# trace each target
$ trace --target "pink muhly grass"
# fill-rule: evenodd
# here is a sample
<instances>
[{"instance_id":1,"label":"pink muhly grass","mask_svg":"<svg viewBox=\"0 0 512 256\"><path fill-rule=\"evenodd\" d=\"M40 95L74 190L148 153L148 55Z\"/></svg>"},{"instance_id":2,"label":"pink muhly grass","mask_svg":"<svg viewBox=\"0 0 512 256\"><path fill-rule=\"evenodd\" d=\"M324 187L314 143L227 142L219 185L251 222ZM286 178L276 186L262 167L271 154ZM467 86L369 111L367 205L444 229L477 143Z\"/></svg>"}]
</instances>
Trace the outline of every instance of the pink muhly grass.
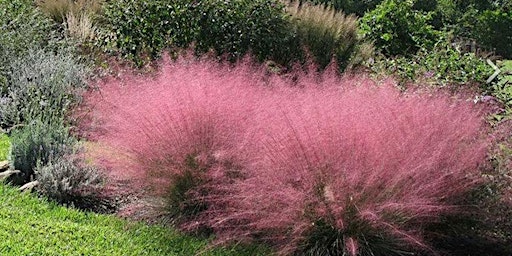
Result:
<instances>
[{"instance_id":1,"label":"pink muhly grass","mask_svg":"<svg viewBox=\"0 0 512 256\"><path fill-rule=\"evenodd\" d=\"M322 75L298 73L291 79L266 74L248 61L230 67L209 61L183 58L173 62L166 60L158 74L153 78L131 76L108 80L98 86L100 90L89 95L87 102L92 108L91 136L102 145L126 152L131 158L108 159L112 176L130 180L137 185L147 185L156 196L179 196L183 201L170 205L184 212L188 204L202 208L179 222L181 228L191 230L203 225L210 227L215 231L219 242L238 240L265 240L276 246L281 254L304 252L356 255L394 255L409 249L430 250L422 232L426 225L438 221L441 216L458 212L455 202L479 182L479 165L485 160L486 144L482 137L483 121L473 103L454 100L444 95L415 93L401 94L388 82L379 86L367 78L341 77L329 71ZM184 191L175 191L184 185Z\"/></svg>"},{"instance_id":2,"label":"pink muhly grass","mask_svg":"<svg viewBox=\"0 0 512 256\"><path fill-rule=\"evenodd\" d=\"M202 198L215 191L215 184L226 182L231 178L237 178L238 170L245 160L244 148L250 139L254 112L259 108L258 100L263 96L260 77L244 70L250 67L249 62L238 67L230 67L208 61L191 60L185 58L172 62L165 58L158 74L153 77L126 76L121 79L109 79L98 86L99 90L90 94L87 98L87 104L92 110L90 115L94 125L86 128L90 131L91 138L99 143L131 157L113 158L107 155L104 161L110 168L110 176L115 179L131 181L135 188L145 186L155 195L180 198L168 198L176 201L174 207L181 211L189 205L200 205L204 203Z\"/></svg>"},{"instance_id":3,"label":"pink muhly grass","mask_svg":"<svg viewBox=\"0 0 512 256\"><path fill-rule=\"evenodd\" d=\"M265 107L255 118L262 124L255 145L251 163L246 165L246 178L232 186L232 196L228 198L231 208L208 212L208 223L216 228L218 234L237 239L249 239L259 237L276 245L282 254L300 251L329 254L368 255L397 255L399 251L411 249L430 250L423 238L423 228L446 214L455 213L459 208L452 205L478 183L478 171L486 156L486 143L482 139L483 121L473 103L455 101L441 95L401 95L390 84L377 87L367 80L362 86L355 87L343 82L331 85L327 78L317 84L307 78L299 89L283 89L278 91L264 103Z\"/></svg>"}]
</instances>

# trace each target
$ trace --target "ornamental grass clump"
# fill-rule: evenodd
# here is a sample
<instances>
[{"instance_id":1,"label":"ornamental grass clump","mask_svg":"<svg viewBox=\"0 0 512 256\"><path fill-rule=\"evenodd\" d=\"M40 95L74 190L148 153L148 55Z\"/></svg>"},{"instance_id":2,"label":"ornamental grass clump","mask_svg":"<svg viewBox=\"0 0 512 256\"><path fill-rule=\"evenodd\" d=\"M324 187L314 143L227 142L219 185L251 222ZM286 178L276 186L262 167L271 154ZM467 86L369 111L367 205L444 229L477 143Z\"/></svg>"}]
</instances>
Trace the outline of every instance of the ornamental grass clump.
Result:
<instances>
[{"instance_id":1,"label":"ornamental grass clump","mask_svg":"<svg viewBox=\"0 0 512 256\"><path fill-rule=\"evenodd\" d=\"M89 105L93 106L93 118L99 125L92 130L92 137L100 143L127 153L130 157L119 160L107 159L111 168L110 176L115 179L133 181L138 186L144 186L149 189L151 195L165 198L167 202L166 212L185 229L195 229L190 224L194 216L209 207L206 201L210 194L221 193L219 183L231 182L239 178L239 170L245 160L244 149L246 142L250 140L251 118L258 107L257 101L261 88L256 87L258 78L253 78L248 71L242 71L245 67L230 69L214 62L193 61L182 59L174 63L165 64L157 77L143 78L128 76L120 80L108 81L100 85L100 91L91 95L87 99ZM125 167L129 161L130 168Z\"/></svg>"},{"instance_id":2,"label":"ornamental grass clump","mask_svg":"<svg viewBox=\"0 0 512 256\"><path fill-rule=\"evenodd\" d=\"M373 47L370 43L366 42L357 34L358 26L358 18L353 15L347 15L340 11L337 11L330 6L324 5L313 5L309 3L302 3L299 1L288 1L287 11L291 16L292 23L296 32L301 45L321 69L325 68L332 60L336 61L341 70L358 65L365 61L373 55Z\"/></svg>"},{"instance_id":3,"label":"ornamental grass clump","mask_svg":"<svg viewBox=\"0 0 512 256\"><path fill-rule=\"evenodd\" d=\"M433 252L426 229L428 225L440 222L445 215L464 213L464 208L456 205L469 191L479 184L479 170L486 157L486 142L482 134L486 127L474 102L454 99L438 93L400 92L390 83L377 84L365 78L338 77L334 72L326 72L322 75L298 73L290 78L270 74L246 61L233 66L186 57L162 66L161 71L154 77L127 76L121 79L110 79L99 85L100 90L86 97L90 112L88 131L95 143L126 152L129 157L110 159L110 175L136 182L141 179L153 196L167 198L167 210L180 228L190 231L205 227L214 232L219 242L240 241L258 241L272 245L282 255L405 255L411 252Z\"/></svg>"},{"instance_id":4,"label":"ornamental grass clump","mask_svg":"<svg viewBox=\"0 0 512 256\"><path fill-rule=\"evenodd\" d=\"M401 96L394 87L387 86L377 87L365 80L358 88L346 83L331 84L332 80L319 86L307 82L301 89L276 92L275 98L265 104L264 112L255 117L262 126L256 141L254 155L244 171L244 179L234 184L225 204L231 207L206 213L204 219L216 232L221 240L262 240L275 246L281 254L332 255L401 255L421 251L432 253L436 249L430 248L425 230L428 225L439 222L443 216L463 213L463 208L456 206L457 202L479 183L479 167L485 160L485 143L482 139L483 122L471 102L455 102L447 97L410 94Z\"/></svg>"}]
</instances>

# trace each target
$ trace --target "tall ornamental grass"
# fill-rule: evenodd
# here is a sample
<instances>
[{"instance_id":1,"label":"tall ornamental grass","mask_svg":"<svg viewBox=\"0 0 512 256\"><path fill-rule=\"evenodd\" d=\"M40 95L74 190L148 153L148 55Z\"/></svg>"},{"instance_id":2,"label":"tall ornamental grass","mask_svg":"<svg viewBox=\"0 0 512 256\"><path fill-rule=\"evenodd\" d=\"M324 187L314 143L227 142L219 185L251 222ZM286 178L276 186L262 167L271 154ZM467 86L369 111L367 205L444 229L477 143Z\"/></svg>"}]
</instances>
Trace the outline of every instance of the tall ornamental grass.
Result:
<instances>
[{"instance_id":1,"label":"tall ornamental grass","mask_svg":"<svg viewBox=\"0 0 512 256\"><path fill-rule=\"evenodd\" d=\"M258 86L259 77L249 75L248 67L244 66L230 70L220 64L182 59L175 63L164 65L157 77L147 78L128 76L121 80L107 81L99 86L100 90L87 97L87 102L93 109L91 122L98 125L91 127L92 139L97 139L100 144L123 151L128 156L120 161L113 159L101 159L113 168L109 175L115 180L131 180L137 186L144 185L155 195L166 197L169 206L166 212L177 220L187 219L207 208L204 197L212 193L223 193L216 188L224 187L216 184L235 181L246 158L244 153L247 142L251 140L249 130L254 129L251 118L259 107L258 102L264 88Z\"/></svg>"},{"instance_id":2,"label":"tall ornamental grass","mask_svg":"<svg viewBox=\"0 0 512 256\"><path fill-rule=\"evenodd\" d=\"M128 157L106 159L111 176L130 181L139 189L144 185L152 196L167 198L167 211L181 228L190 231L204 228L216 234L219 242L236 241L259 241L272 245L280 254L347 255L405 255L410 252L435 252L428 242L431 235L426 233L426 226L441 221L443 216L463 213L464 209L456 204L479 183L479 170L486 157L486 142L482 134L485 127L478 108L473 102L454 99L439 93L429 95L418 92L399 93L389 82L378 84L365 78L338 77L332 71L321 74L296 74L293 79L266 74L264 70L246 61L233 66L185 57L173 62L165 60L159 73L152 77L125 76L119 79L108 79L98 85L99 91L93 92L87 97L85 109L89 109L88 125L82 127L96 143L125 152Z\"/></svg>"},{"instance_id":3,"label":"tall ornamental grass","mask_svg":"<svg viewBox=\"0 0 512 256\"><path fill-rule=\"evenodd\" d=\"M305 253L309 255L406 255L411 252L425 251L430 253L435 250L429 246L424 228L430 224L440 222L442 216L462 213L463 209L454 205L479 183L479 165L485 161L485 144L481 138L483 122L470 102L453 102L446 97L410 94L401 96L395 88L387 86L375 87L367 80L359 88L346 83L341 88L329 82L317 87L308 83L305 88L283 92L266 104L265 113L256 117L258 123L262 124L251 163L246 166L243 180L232 186L226 204L230 208L207 212L204 220L220 234L232 238L261 239L276 246L281 254Z\"/></svg>"},{"instance_id":4,"label":"tall ornamental grass","mask_svg":"<svg viewBox=\"0 0 512 256\"><path fill-rule=\"evenodd\" d=\"M371 57L373 53L373 46L369 43L364 41L357 33L358 27L358 18L353 15L347 15L340 11L336 11L332 6L322 5L313 5L309 3L302 3L299 1L288 1L287 6L287 12L291 15L297 36L301 44L320 68L325 68L331 61L335 60L342 70L348 67L352 67L361 63Z\"/></svg>"}]
</instances>

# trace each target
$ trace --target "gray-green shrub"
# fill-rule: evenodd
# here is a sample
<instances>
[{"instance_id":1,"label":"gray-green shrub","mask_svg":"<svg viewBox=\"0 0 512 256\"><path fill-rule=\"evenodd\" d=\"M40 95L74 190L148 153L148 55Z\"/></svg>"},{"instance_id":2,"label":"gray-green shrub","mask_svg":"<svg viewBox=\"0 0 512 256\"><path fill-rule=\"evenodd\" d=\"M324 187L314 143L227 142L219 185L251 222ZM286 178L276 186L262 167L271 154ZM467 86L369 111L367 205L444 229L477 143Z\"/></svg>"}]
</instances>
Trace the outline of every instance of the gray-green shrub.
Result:
<instances>
[{"instance_id":1,"label":"gray-green shrub","mask_svg":"<svg viewBox=\"0 0 512 256\"><path fill-rule=\"evenodd\" d=\"M48 164L52 159L56 159L66 154L71 152L76 140L69 135L69 128L65 126L63 122L53 121L55 122L46 122L39 119L34 119L20 128L13 131L11 135L11 150L9 158L11 165L15 169L22 172L10 181L15 184L22 184L32 179L36 166Z\"/></svg>"},{"instance_id":2,"label":"gray-green shrub","mask_svg":"<svg viewBox=\"0 0 512 256\"><path fill-rule=\"evenodd\" d=\"M0 123L4 126L9 126L24 123L33 119L52 120L59 120L63 118L68 110L78 101L78 96L81 89L85 88L86 67L78 61L76 57L71 53L67 51L61 51L57 54L40 49L38 50L29 50L24 57L13 58L9 66L9 75L7 81L8 86L1 96L0 105Z\"/></svg>"},{"instance_id":3,"label":"gray-green shrub","mask_svg":"<svg viewBox=\"0 0 512 256\"><path fill-rule=\"evenodd\" d=\"M62 204L73 205L80 207L88 201L94 201L99 195L104 179L100 171L95 167L86 165L78 156L64 156L52 160L45 165L38 165L35 170L35 178L39 183L36 188L37 192L50 199Z\"/></svg>"},{"instance_id":4,"label":"gray-green shrub","mask_svg":"<svg viewBox=\"0 0 512 256\"><path fill-rule=\"evenodd\" d=\"M59 46L58 33L52 30L52 22L35 7L32 0L0 0L0 89L5 90L8 74L8 67L13 58L24 55L31 47L43 47L54 48Z\"/></svg>"}]
</instances>

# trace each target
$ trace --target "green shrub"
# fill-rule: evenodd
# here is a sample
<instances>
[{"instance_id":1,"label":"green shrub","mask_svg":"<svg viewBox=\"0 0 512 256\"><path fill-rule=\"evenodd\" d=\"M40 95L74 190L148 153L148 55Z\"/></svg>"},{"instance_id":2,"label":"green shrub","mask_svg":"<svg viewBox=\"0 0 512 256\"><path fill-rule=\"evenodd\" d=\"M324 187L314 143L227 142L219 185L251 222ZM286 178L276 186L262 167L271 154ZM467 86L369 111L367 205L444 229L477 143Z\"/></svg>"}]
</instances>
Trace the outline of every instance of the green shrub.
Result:
<instances>
[{"instance_id":1,"label":"green shrub","mask_svg":"<svg viewBox=\"0 0 512 256\"><path fill-rule=\"evenodd\" d=\"M35 119L20 129L13 130L11 137L11 152L9 157L14 169L21 171L21 174L13 178L12 183L17 184L22 184L32 179L35 168L39 165L47 165L52 159L56 159L68 153L72 150L75 140L69 134L69 129L64 124L57 122L50 123Z\"/></svg>"},{"instance_id":2,"label":"green shrub","mask_svg":"<svg viewBox=\"0 0 512 256\"><path fill-rule=\"evenodd\" d=\"M412 81L417 82L428 82L443 86L458 86L470 83L474 83L484 85L486 80L493 72L492 68L482 59L477 57L472 53L463 53L454 48L446 39L442 39L434 45L433 49L420 49L417 54L411 57L381 58L371 68L378 73L386 72L389 75L395 76L404 84Z\"/></svg>"},{"instance_id":3,"label":"green shrub","mask_svg":"<svg viewBox=\"0 0 512 256\"><path fill-rule=\"evenodd\" d=\"M283 4L276 0L255 0L251 1L243 0L222 1L212 0L207 0L199 2L198 7L200 16L199 25L199 33L196 42L196 47L201 51L206 51L212 48L218 54L222 55L227 54L230 58L235 59L240 57L251 51L258 60L272 59L282 64L287 64L299 50L294 42L294 35L291 30L290 24Z\"/></svg>"},{"instance_id":4,"label":"green shrub","mask_svg":"<svg viewBox=\"0 0 512 256\"><path fill-rule=\"evenodd\" d=\"M493 117L496 121L501 121L508 120L512 118L512 66L508 67L507 68L506 64L499 68L503 71L496 79L495 81L489 89L490 93L500 102L503 104L503 112L494 114ZM512 61L507 61L507 62L512 64Z\"/></svg>"},{"instance_id":5,"label":"green shrub","mask_svg":"<svg viewBox=\"0 0 512 256\"><path fill-rule=\"evenodd\" d=\"M178 46L186 46L194 40L197 32L197 22L198 18L193 10L195 5L191 1L185 0L158 0L152 1L130 0L121 0L117 1L109 1L104 5L103 12L103 29L99 31L98 44L108 51L118 53L127 58L136 61L139 65L148 58L155 58L159 55L163 48L173 45Z\"/></svg>"},{"instance_id":6,"label":"green shrub","mask_svg":"<svg viewBox=\"0 0 512 256\"><path fill-rule=\"evenodd\" d=\"M293 34L290 30L288 20L282 4L277 0L262 0L250 1L244 0L222 1L210 0L193 2L186 0L173 1L169 0L143 1L137 0L122 0L118 1L110 1L105 5L103 19L106 29L102 29L97 43L105 50L120 54L134 61L140 65L146 61L158 57L162 50L167 47L185 47L194 42L198 52L206 52L213 49L218 55L226 55L234 60L250 51L260 60L269 58L276 59L282 63L288 61L295 53L294 44L288 42L293 39Z\"/></svg>"},{"instance_id":7,"label":"green shrub","mask_svg":"<svg viewBox=\"0 0 512 256\"><path fill-rule=\"evenodd\" d=\"M363 61L371 56L372 51L364 52L365 47L360 47L364 43L357 34L358 25L358 21L356 17L352 15L346 15L341 12L336 11L331 7L320 5L313 6L304 2L301 6L299 2L289 2L288 12L292 15L297 32L297 36L302 45L321 68L324 68L334 59L342 70L348 67Z\"/></svg>"},{"instance_id":8,"label":"green shrub","mask_svg":"<svg viewBox=\"0 0 512 256\"><path fill-rule=\"evenodd\" d=\"M413 9L413 0L402 1L392 0L386 0L380 4L373 10L365 14L361 21L361 33L369 39L374 41L376 48L381 50L386 56L407 55L415 54L421 48L431 49L436 41L439 34L429 23L431 20L431 14Z\"/></svg>"},{"instance_id":9,"label":"green shrub","mask_svg":"<svg viewBox=\"0 0 512 256\"><path fill-rule=\"evenodd\" d=\"M310 1L316 4L326 4L332 6L334 9L343 11L345 13L355 14L359 16L363 16L366 11L373 10L380 2L381 4L382 0L312 0Z\"/></svg>"},{"instance_id":10,"label":"green shrub","mask_svg":"<svg viewBox=\"0 0 512 256\"><path fill-rule=\"evenodd\" d=\"M507 58L512 58L512 10L506 11L494 10L496 11L486 10L478 16L475 28L472 32L473 37L481 44L495 50L497 54Z\"/></svg>"},{"instance_id":11,"label":"green shrub","mask_svg":"<svg viewBox=\"0 0 512 256\"><path fill-rule=\"evenodd\" d=\"M103 181L103 177L97 168L91 166L87 166L81 159L76 156L64 156L52 160L45 165L38 165L35 170L35 178L39 183L36 189L39 193L50 199L62 204L71 205L81 208L87 208L94 205L94 201L98 201Z\"/></svg>"},{"instance_id":12,"label":"green shrub","mask_svg":"<svg viewBox=\"0 0 512 256\"><path fill-rule=\"evenodd\" d=\"M43 50L29 50L25 56L13 59L9 66L8 89L1 95L0 106L0 123L4 126L14 125L23 123L34 118L48 120L61 119L72 106L76 103L80 89L85 88L85 81L86 69L84 65L80 64L73 54L68 52L61 52L57 55L51 52L47 52Z\"/></svg>"}]
</instances>

